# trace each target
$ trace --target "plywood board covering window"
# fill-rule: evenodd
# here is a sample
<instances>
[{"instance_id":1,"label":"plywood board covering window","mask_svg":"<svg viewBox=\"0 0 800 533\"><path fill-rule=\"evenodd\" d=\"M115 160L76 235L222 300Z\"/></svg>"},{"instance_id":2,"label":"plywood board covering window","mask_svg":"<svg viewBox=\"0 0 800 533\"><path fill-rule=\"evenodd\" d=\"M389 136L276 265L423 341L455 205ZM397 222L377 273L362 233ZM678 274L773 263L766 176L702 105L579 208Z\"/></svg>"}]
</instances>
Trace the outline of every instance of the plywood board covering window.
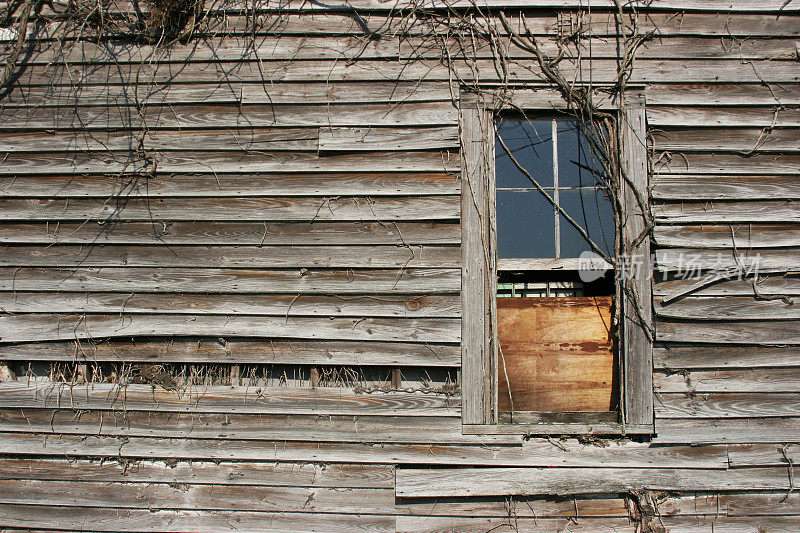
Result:
<instances>
[{"instance_id":1,"label":"plywood board covering window","mask_svg":"<svg viewBox=\"0 0 800 533\"><path fill-rule=\"evenodd\" d=\"M616 409L618 391L616 387L615 348L611 330L612 298L608 296L593 297L557 297L501 298L497 301L497 325L503 362L499 384L498 400L500 413L521 412L608 412Z\"/></svg>"}]
</instances>

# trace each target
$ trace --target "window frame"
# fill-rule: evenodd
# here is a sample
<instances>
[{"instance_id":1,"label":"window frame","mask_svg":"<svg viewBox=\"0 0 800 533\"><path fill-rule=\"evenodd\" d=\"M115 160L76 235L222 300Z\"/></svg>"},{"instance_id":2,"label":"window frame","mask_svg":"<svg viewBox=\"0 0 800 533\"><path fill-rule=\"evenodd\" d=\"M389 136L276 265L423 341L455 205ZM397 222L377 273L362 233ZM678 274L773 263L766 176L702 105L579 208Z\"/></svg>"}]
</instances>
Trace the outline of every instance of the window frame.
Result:
<instances>
[{"instance_id":1,"label":"window frame","mask_svg":"<svg viewBox=\"0 0 800 533\"><path fill-rule=\"evenodd\" d=\"M498 386L498 365L496 319L497 272L494 156L495 139L494 114L498 107L491 97L462 92L460 100L462 272L462 361L461 378L462 400L462 431L466 434L526 434L533 435L572 434L649 435L654 433L652 338L653 328L650 239L637 239L646 227L644 212L650 207L639 202L649 202L644 92L640 89L626 89L622 107L604 97L600 109L617 113L622 164L627 178L621 185L620 199L623 205L621 236L634 259L644 262L637 271L646 275L624 276L616 290L616 300L621 307L619 362L622 369L620 384L620 414L615 422L605 413L559 413L557 417L536 423L498 424L497 394ZM555 90L544 88L515 91L511 98L512 107L533 114L547 114L567 110L567 104ZM501 101L508 107L508 97Z\"/></svg>"}]
</instances>

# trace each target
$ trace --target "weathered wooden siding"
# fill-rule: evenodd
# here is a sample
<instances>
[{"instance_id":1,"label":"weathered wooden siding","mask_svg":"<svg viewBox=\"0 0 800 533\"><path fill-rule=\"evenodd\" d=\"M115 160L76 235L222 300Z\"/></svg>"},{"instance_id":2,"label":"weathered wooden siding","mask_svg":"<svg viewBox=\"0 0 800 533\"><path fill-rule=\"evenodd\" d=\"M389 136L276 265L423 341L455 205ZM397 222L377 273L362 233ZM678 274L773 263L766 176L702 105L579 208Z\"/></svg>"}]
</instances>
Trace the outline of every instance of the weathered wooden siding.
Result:
<instances>
[{"instance_id":1,"label":"weathered wooden siding","mask_svg":"<svg viewBox=\"0 0 800 533\"><path fill-rule=\"evenodd\" d=\"M0 107L0 360L14 368L30 363L33 374L53 363L224 365L231 381L173 389L167 384L60 383L23 375L0 382L0 526L11 528L110 531L340 531L637 530L642 520L675 531L797 531L800 501L796 490L800 457L800 311L777 296L800 297L800 282L793 276L764 279L755 298L751 283L732 281L711 285L675 302L663 301L688 283L660 280L660 273L754 264L780 272L798 272L800 259L800 15L782 2L697 2L661 0L637 18L639 29L658 32L639 52L629 83L645 87L652 152L655 335L654 372L656 435L652 442L523 439L519 436L462 435L460 396L440 376L460 369L460 199L457 78L502 81L487 43L469 43L475 59L444 66L430 45L430 31L446 32L446 24L407 25L378 1L358 0L357 13L292 2L264 6L255 33L241 11L220 18L217 32L162 52L143 46L83 43L63 55L56 41L40 43ZM347 387L247 385L240 381L245 365L401 369L402 379L382 390ZM570 55L575 76L607 84L616 72L616 28L606 3L587 16L593 32L592 47ZM510 23L545 38L575 16L576 2L538 2ZM516 51L507 76L512 84L543 84L530 54ZM55 23L44 27L41 35L56 37ZM485 24L503 26L490 10Z\"/></svg>"}]
</instances>

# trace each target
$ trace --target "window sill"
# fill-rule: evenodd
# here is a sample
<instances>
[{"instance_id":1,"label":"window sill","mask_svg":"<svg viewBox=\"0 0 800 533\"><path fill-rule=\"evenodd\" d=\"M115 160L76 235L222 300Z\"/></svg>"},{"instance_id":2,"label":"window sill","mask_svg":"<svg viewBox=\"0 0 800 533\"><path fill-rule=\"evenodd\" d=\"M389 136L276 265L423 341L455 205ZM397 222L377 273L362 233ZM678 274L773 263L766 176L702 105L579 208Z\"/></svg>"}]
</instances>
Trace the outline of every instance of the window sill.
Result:
<instances>
[{"instance_id":1,"label":"window sill","mask_svg":"<svg viewBox=\"0 0 800 533\"><path fill-rule=\"evenodd\" d=\"M634 435L654 435L654 424L626 425L616 422L600 422L596 423L552 423L530 424L462 424L462 433L466 435L528 435L533 436L540 435L544 436L551 435L609 435L613 436Z\"/></svg>"}]
</instances>

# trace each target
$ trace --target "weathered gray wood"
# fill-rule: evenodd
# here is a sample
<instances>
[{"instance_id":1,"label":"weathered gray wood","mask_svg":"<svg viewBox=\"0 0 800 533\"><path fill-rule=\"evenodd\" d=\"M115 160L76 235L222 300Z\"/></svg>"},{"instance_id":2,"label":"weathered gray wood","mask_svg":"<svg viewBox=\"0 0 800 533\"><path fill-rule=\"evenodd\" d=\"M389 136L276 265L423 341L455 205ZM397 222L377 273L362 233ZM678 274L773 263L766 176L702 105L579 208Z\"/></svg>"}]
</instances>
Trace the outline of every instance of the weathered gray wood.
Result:
<instances>
[{"instance_id":1,"label":"weathered gray wood","mask_svg":"<svg viewBox=\"0 0 800 533\"><path fill-rule=\"evenodd\" d=\"M0 432L34 432L38 433L171 438L195 438L259 440L381 443L453 444L520 443L522 435L489 437L462 434L460 417L389 417L377 416L359 417L287 415L260 415L138 412L109 413L96 411L82 412L67 410L31 409L17 410L1 409L0 414Z\"/></svg>"},{"instance_id":2,"label":"weathered gray wood","mask_svg":"<svg viewBox=\"0 0 800 533\"><path fill-rule=\"evenodd\" d=\"M797 430L800 418L752 418L730 419L662 419L656 418L656 436L653 441L656 444L681 444L690 442L700 444L727 443L781 443L800 442L800 434ZM745 483L730 486L740 489L760 489ZM788 480L787 470L783 468L784 474Z\"/></svg>"},{"instance_id":3,"label":"weathered gray wood","mask_svg":"<svg viewBox=\"0 0 800 533\"><path fill-rule=\"evenodd\" d=\"M657 127L679 126L684 127L691 126L707 128L716 126L735 127L796 127L800 125L800 110L792 108L775 110L763 107L748 107L742 106L726 107L694 105L696 106L683 106L667 107L649 106L647 112L648 124ZM691 75L686 77L691 80Z\"/></svg>"},{"instance_id":4,"label":"weathered gray wood","mask_svg":"<svg viewBox=\"0 0 800 533\"><path fill-rule=\"evenodd\" d=\"M393 489L349 488L345 490L323 487L285 487L220 485L185 485L106 483L61 481L5 480L0 487L0 503L7 504L48 505L83 508L87 507L135 509L145 508L152 510L164 509L246 511L388 514L394 514L394 493Z\"/></svg>"},{"instance_id":5,"label":"weathered gray wood","mask_svg":"<svg viewBox=\"0 0 800 533\"><path fill-rule=\"evenodd\" d=\"M655 255L657 269L663 273L676 272L681 276L693 270L696 274L702 271L745 270L750 276L758 273L767 274L771 272L795 272L800 270L800 260L797 249L753 249L721 250L706 250L693 248L659 249ZM786 238L791 239L791 232Z\"/></svg>"},{"instance_id":6,"label":"weathered gray wood","mask_svg":"<svg viewBox=\"0 0 800 533\"><path fill-rule=\"evenodd\" d=\"M241 363L355 365L386 365L454 367L460 365L460 346L456 344L325 341L236 339L189 338L161 341L139 339L135 342L123 340L96 343L75 341L5 345L0 348L0 354L5 361L73 361L151 363L180 362L213 363Z\"/></svg>"},{"instance_id":7,"label":"weathered gray wood","mask_svg":"<svg viewBox=\"0 0 800 533\"><path fill-rule=\"evenodd\" d=\"M664 305L660 298L656 297L653 303L656 315L662 318L708 320L756 320L779 319L800 319L800 308L781 300L762 300L752 297L725 297L721 298L709 297L689 297L677 300Z\"/></svg>"},{"instance_id":8,"label":"weathered gray wood","mask_svg":"<svg viewBox=\"0 0 800 533\"><path fill-rule=\"evenodd\" d=\"M683 533L704 533L710 531L726 531L748 533L755 533L766 530L778 533L790 533L796 530L798 516L788 517L731 517L716 516L712 517L665 517L658 522L670 531L679 531Z\"/></svg>"},{"instance_id":9,"label":"weathered gray wood","mask_svg":"<svg viewBox=\"0 0 800 533\"><path fill-rule=\"evenodd\" d=\"M488 173L493 169L492 137L493 133L490 115L479 102L462 100L461 118L462 175L461 217L463 266L461 283L462 305L462 364L461 385L463 393L462 416L465 424L478 424L490 421L491 375L486 372L487 362L490 358L491 334L493 327L489 320L489 306L491 295L487 293L487 278L493 273L488 242L490 229L489 204L492 200Z\"/></svg>"},{"instance_id":10,"label":"weathered gray wood","mask_svg":"<svg viewBox=\"0 0 800 533\"><path fill-rule=\"evenodd\" d=\"M734 12L756 12L795 13L796 9L781 0L772 0L761 2L751 0L741 1L736 4L720 0L713 0L700 5L688 0L656 0L645 6L635 6L637 11L646 8L668 11L685 11L716 12L728 10ZM288 0L279 6L268 4L258 5L253 8L245 2L233 2L221 4L213 0L208 0L203 4L210 14L233 13L253 10L256 14L275 13L301 13L327 11L336 6L309 6L300 0ZM524 8L584 8L588 5L578 0L486 0L482 6L493 8L505 7ZM420 6L407 0L354 0L346 7L372 12L376 11L380 12L409 9ZM421 5L432 11L453 8L475 7L472 3L462 0L448 2L430 0ZM128 4L109 4L109 13L130 13L135 12ZM601 11L613 8L617 5L610 0L593 0L591 6ZM59 0L52 3L50 7L55 15L63 11L69 4ZM147 13L149 9L145 6L142 11ZM627 10L634 6L623 6Z\"/></svg>"},{"instance_id":11,"label":"weathered gray wood","mask_svg":"<svg viewBox=\"0 0 800 533\"><path fill-rule=\"evenodd\" d=\"M159 85L146 80L140 80L138 97L141 103L162 105L196 103L207 104L298 104L379 103L452 101L452 94L449 87L440 83L389 81L360 82L356 81L337 82L327 81L318 83L290 82L266 86L261 83L200 83L189 85ZM94 105L98 102L130 104L130 87L115 85L83 85L76 94L71 88L46 86L24 88L14 85L3 103L8 107L62 106L68 103L74 105Z\"/></svg>"},{"instance_id":12,"label":"weathered gray wood","mask_svg":"<svg viewBox=\"0 0 800 533\"><path fill-rule=\"evenodd\" d=\"M346 245L389 244L405 246L419 244L458 244L460 240L460 228L458 224L447 223L369 222L334 223L322 221L312 223L189 223L161 221L143 223L124 222L105 225L79 223L52 223L0 224L0 243L83 244L90 245L101 244L222 245Z\"/></svg>"},{"instance_id":13,"label":"weathered gray wood","mask_svg":"<svg viewBox=\"0 0 800 533\"><path fill-rule=\"evenodd\" d=\"M433 318L372 318L290 317L236 315L148 315L116 313L112 315L78 315L34 314L0 315L0 343L12 343L42 341L76 341L82 339L98 339L145 336L165 337L178 336L200 336L272 338L372 341L400 341L444 343L456 343L460 341L461 320L455 319Z\"/></svg>"},{"instance_id":14,"label":"weathered gray wood","mask_svg":"<svg viewBox=\"0 0 800 533\"><path fill-rule=\"evenodd\" d=\"M723 503L728 516L779 515L796 515L800 506L800 494L788 494L784 492L772 492L760 493L748 492L746 493L732 493L723 495Z\"/></svg>"},{"instance_id":15,"label":"weathered gray wood","mask_svg":"<svg viewBox=\"0 0 800 533\"><path fill-rule=\"evenodd\" d=\"M659 394L656 401L656 419L677 418L745 418L800 417L800 392L792 394L771 393L767 394L751 393L715 393L693 396L686 394L675 394L669 393ZM780 421L776 421L776 426L780 425ZM769 425L769 420L764 422Z\"/></svg>"},{"instance_id":16,"label":"weathered gray wood","mask_svg":"<svg viewBox=\"0 0 800 533\"><path fill-rule=\"evenodd\" d=\"M649 435L653 433L654 426L650 424L625 424L600 420L593 422L571 422L549 421L538 423L530 423L524 420L517 422L516 417L513 424L504 422L504 417L500 416L500 423L492 424L479 424L463 425L464 434L485 435L518 435L522 434L528 436L561 435L603 436L608 435Z\"/></svg>"},{"instance_id":17,"label":"weathered gray wood","mask_svg":"<svg viewBox=\"0 0 800 533\"><path fill-rule=\"evenodd\" d=\"M663 200L768 200L800 199L800 177L791 175L759 176L740 176L688 175L659 174L655 177L652 194L654 199Z\"/></svg>"},{"instance_id":18,"label":"weathered gray wood","mask_svg":"<svg viewBox=\"0 0 800 533\"><path fill-rule=\"evenodd\" d=\"M758 84L749 85L743 84L706 84L649 84L645 90L648 104L659 106L697 104L727 106L746 106L763 105L767 106L800 104L800 86L793 85L766 86Z\"/></svg>"},{"instance_id":19,"label":"weathered gray wood","mask_svg":"<svg viewBox=\"0 0 800 533\"><path fill-rule=\"evenodd\" d=\"M458 130L457 126L447 126L443 127L433 127L398 129L364 127L360 128L350 127L324 127L319 129L319 152L352 151L378 151L444 149L450 148L457 149L459 145Z\"/></svg>"},{"instance_id":20,"label":"weathered gray wood","mask_svg":"<svg viewBox=\"0 0 800 533\"><path fill-rule=\"evenodd\" d=\"M19 408L58 408L82 410L90 409L134 411L238 414L313 415L395 415L449 417L458 416L458 398L443 394L393 391L360 394L343 387L265 387L193 386L182 390L170 391L148 385L129 385L122 387L117 385L95 383L71 386L63 383L45 382L2 382L0 386L0 406Z\"/></svg>"},{"instance_id":21,"label":"weathered gray wood","mask_svg":"<svg viewBox=\"0 0 800 533\"><path fill-rule=\"evenodd\" d=\"M754 153L795 151L800 150L800 140L793 129L773 129L766 132L761 128L735 128L729 127L713 129L707 128L702 129L692 128L671 128L667 129L663 127L653 134L653 146L657 150L688 152L701 151L728 151Z\"/></svg>"},{"instance_id":22,"label":"weathered gray wood","mask_svg":"<svg viewBox=\"0 0 800 533\"><path fill-rule=\"evenodd\" d=\"M750 202L724 201L658 204L653 206L654 215L659 222L670 223L735 223L768 222L784 223L800 221L800 203L792 200L776 200L774 201L754 201Z\"/></svg>"},{"instance_id":23,"label":"weathered gray wood","mask_svg":"<svg viewBox=\"0 0 800 533\"><path fill-rule=\"evenodd\" d=\"M663 373L658 371L654 372L654 388L657 393L742 393L795 393L800 391L800 369L792 368L778 368L774 369L702 370L692 370L675 373Z\"/></svg>"},{"instance_id":24,"label":"weathered gray wood","mask_svg":"<svg viewBox=\"0 0 800 533\"><path fill-rule=\"evenodd\" d=\"M800 167L800 156L795 152L776 154L758 154L747 156L741 153L702 153L686 152L657 158L653 171L657 174L720 174L724 175L747 174L777 174L781 175L796 173Z\"/></svg>"},{"instance_id":25,"label":"weathered gray wood","mask_svg":"<svg viewBox=\"0 0 800 533\"><path fill-rule=\"evenodd\" d=\"M693 446L650 447L637 444L613 445L607 448L583 445L573 441L562 443L564 450L545 440L525 443L521 446L469 446L335 443L297 442L258 442L227 439L223 446L217 439L164 439L133 437L108 437L1 433L0 446L7 455L37 455L56 458L73 457L137 457L149 459L168 458L190 458L216 460L254 460L258 461L378 464L478 465L539 467L550 468L556 465L560 467L645 468L674 468L707 470L727 468L726 446Z\"/></svg>"},{"instance_id":26,"label":"weathered gray wood","mask_svg":"<svg viewBox=\"0 0 800 533\"><path fill-rule=\"evenodd\" d=\"M628 468L624 469L604 468L597 469L543 468L514 468L428 469L398 468L396 472L396 493L398 497L443 497L563 494L614 493L643 489L656 490L724 490L734 487L766 490L789 489L789 481L784 468L756 468L721 470L671 469Z\"/></svg>"},{"instance_id":27,"label":"weathered gray wood","mask_svg":"<svg viewBox=\"0 0 800 533\"><path fill-rule=\"evenodd\" d=\"M155 266L169 267L268 268L412 268L418 267L437 268L459 268L461 263L459 246L269 246L153 246L99 245L57 245L51 246L1 245L0 266L87 267Z\"/></svg>"},{"instance_id":28,"label":"weathered gray wood","mask_svg":"<svg viewBox=\"0 0 800 533\"><path fill-rule=\"evenodd\" d=\"M508 517L510 508L512 515L519 518L568 517L582 518L599 517L626 517L627 513L624 500L617 498L579 498L550 499L534 498L449 500L397 500L398 514L427 517L439 516L458 517ZM423 527L422 522L418 526Z\"/></svg>"},{"instance_id":29,"label":"weathered gray wood","mask_svg":"<svg viewBox=\"0 0 800 533\"><path fill-rule=\"evenodd\" d=\"M460 515L456 516L433 517L427 516L401 516L396 518L396 532L401 533L442 533L450 531L456 531L466 533L483 533L487 531L501 530L513 527L521 531L533 533L546 533L559 530L567 526L570 531L580 532L599 531L612 531L622 533L634 533L636 529L627 518L583 518L573 521L570 517L550 518L520 518L515 515L511 518L507 517L472 517Z\"/></svg>"},{"instance_id":30,"label":"weathered gray wood","mask_svg":"<svg viewBox=\"0 0 800 533\"><path fill-rule=\"evenodd\" d=\"M332 533L370 532L389 533L395 532L395 517L386 515L364 515L325 513L241 512L212 512L193 510L163 510L65 507L0 504L0 519L9 527L85 530L89 522L93 531L122 532L159 531L174 530L220 532L230 531L233 525L241 532L295 533L299 530L310 531L328 531Z\"/></svg>"},{"instance_id":31,"label":"weathered gray wood","mask_svg":"<svg viewBox=\"0 0 800 533\"><path fill-rule=\"evenodd\" d=\"M490 83L502 82L505 77L516 83L542 83L546 80L537 67L533 69L526 60L509 60L506 71L500 73L492 59L457 59L445 66L437 59L408 62L392 60L358 61L352 62L328 60L270 62L266 67L257 61L243 62L215 62L208 64L152 64L120 66L91 66L74 65L67 69L34 65L24 70L18 83L28 86L70 85L64 80L77 79L90 84L125 84L137 79L149 79L152 83L165 84L176 81L183 83L202 83L214 79L234 83L261 82L265 83L342 81L350 79L355 81L418 80L446 82L455 78ZM638 59L633 65L630 81L637 84L679 82L757 83L761 80L768 83L798 83L800 76L792 61L750 60L744 62L738 59L645 59ZM588 79L593 76L593 83L613 83L619 71L616 59L592 59L585 56L581 61L566 58L558 66L567 79ZM447 123L441 116L438 121L428 125Z\"/></svg>"},{"instance_id":32,"label":"weathered gray wood","mask_svg":"<svg viewBox=\"0 0 800 533\"><path fill-rule=\"evenodd\" d=\"M319 59L337 59L346 60L359 59L396 58L399 52L398 40L389 38L376 39L354 36L326 36L293 37L261 36L255 37L228 36L216 38L199 39L188 44L174 43L167 47L110 42L66 41L62 43L44 41L34 45L28 64L118 64L152 62L200 62L233 60L256 61ZM131 9L131 3L126 4Z\"/></svg>"},{"instance_id":33,"label":"weathered gray wood","mask_svg":"<svg viewBox=\"0 0 800 533\"><path fill-rule=\"evenodd\" d=\"M128 466L121 462L84 460L4 458L0 463L0 479L13 479L145 483L190 483L220 485L253 485L358 488L394 488L394 468L388 465L318 465L306 463L224 462L215 463L203 462L176 462L169 466L162 462L141 461Z\"/></svg>"},{"instance_id":34,"label":"weathered gray wood","mask_svg":"<svg viewBox=\"0 0 800 533\"><path fill-rule=\"evenodd\" d=\"M655 367L659 369L704 368L747 368L770 367L793 367L800 366L800 351L793 348L786 347L744 346L684 345L667 344L654 347L654 359Z\"/></svg>"},{"instance_id":35,"label":"weathered gray wood","mask_svg":"<svg viewBox=\"0 0 800 533\"><path fill-rule=\"evenodd\" d=\"M758 59L791 60L796 57L795 40L790 38L755 38L734 42L716 37L674 36L657 36L643 43L637 50L636 58L659 59L663 58L678 59L734 59L747 60ZM401 40L399 52L401 60L425 58L458 57L468 56L483 59L495 57L497 42L493 43L481 35L460 35L456 33L445 39L434 39L429 36L409 36ZM548 57L558 57L560 52L565 57L573 58L590 53L594 59L618 58L622 52L615 37L611 36L596 37L584 34L579 42L558 42L554 39L541 39L537 43L541 52ZM537 60L535 52L512 44L503 50L504 57L510 59L525 59L533 63ZM379 50L369 50L377 55Z\"/></svg>"},{"instance_id":36,"label":"weathered gray wood","mask_svg":"<svg viewBox=\"0 0 800 533\"><path fill-rule=\"evenodd\" d=\"M16 291L12 293L0 293L0 307L7 313L76 313L171 314L203 314L272 316L315 316L332 317L336 316L458 318L460 314L460 298L456 296L331 296L250 294L246 295L225 295L185 293L173 294L55 293L27 292Z\"/></svg>"},{"instance_id":37,"label":"weathered gray wood","mask_svg":"<svg viewBox=\"0 0 800 533\"><path fill-rule=\"evenodd\" d=\"M680 342L760 344L769 345L800 344L800 329L796 320L775 320L771 321L763 320L702 322L658 320L656 324L656 339L660 341Z\"/></svg>"},{"instance_id":38,"label":"weathered gray wood","mask_svg":"<svg viewBox=\"0 0 800 533\"><path fill-rule=\"evenodd\" d=\"M783 445L767 444L736 444L727 446L729 461L731 467L753 466L768 466L777 465L786 467L792 464L796 466L800 457L800 444L792 443Z\"/></svg>"},{"instance_id":39,"label":"weathered gray wood","mask_svg":"<svg viewBox=\"0 0 800 533\"><path fill-rule=\"evenodd\" d=\"M338 106L285 104L235 106L227 105L193 105L147 106L138 111L133 107L82 106L66 108L4 108L0 113L3 120L3 129L30 130L102 130L112 128L138 128L147 124L148 129L185 128L236 128L322 126L421 126L456 125L457 113L451 102L411 102L388 104L342 104ZM183 79L188 67L163 65L163 73L177 81L192 81ZM106 67L92 65L89 71L101 71ZM129 67L132 76L136 75L139 65ZM288 63L287 66L302 67L302 63ZM171 69L179 70L181 74L169 73ZM201 67L196 73L199 77L204 71ZM118 67L107 67L112 72Z\"/></svg>"},{"instance_id":40,"label":"weathered gray wood","mask_svg":"<svg viewBox=\"0 0 800 533\"><path fill-rule=\"evenodd\" d=\"M797 28L799 18L789 4L779 17L774 13L759 13L759 6L754 2L742 4L750 14L746 16L721 17L718 12L741 9L738 4L710 2L702 5L692 3L688 13L681 13L679 17L673 12L641 11L641 6L636 6L640 12L631 18L641 33L657 30L659 35L710 35L728 38L739 37L798 36L800 32ZM287 10L281 5L272 7L273 13L256 18L255 25L252 17L240 11L211 18L207 29L201 27L195 35L199 37L226 35L299 35L306 36L315 34L332 35L363 35L381 28L389 36L399 29L400 19L387 20L385 14L361 12L358 18L351 16L350 9L334 10L328 5L317 8L325 13L300 13ZM534 11L521 17L509 17L514 32L528 31L533 35L552 35L557 31L559 22L555 17L543 17ZM583 23L592 27L596 36L616 35L614 10L593 10ZM411 35L452 32L452 25L442 24L412 26L407 30ZM490 26L502 34L506 33L496 15L475 14L477 23ZM53 22L41 29L42 39L54 38L59 22ZM303 11L314 10L313 6L295 2ZM573 4L547 5L553 7L576 6ZM535 5L525 0L526 8ZM710 9L712 13L693 12ZM252 6L248 6L247 13L252 13ZM393 4L384 4L384 10Z\"/></svg>"},{"instance_id":41,"label":"weathered gray wood","mask_svg":"<svg viewBox=\"0 0 800 533\"><path fill-rule=\"evenodd\" d=\"M795 296L800 295L800 278L793 276L785 276L777 275L773 276L763 275L757 281L758 294L765 296ZM690 294L697 296L754 296L753 277L743 280L722 281L697 290ZM658 283L654 285L654 294L661 297L665 297L686 289L696 284L700 278L690 275L685 279L680 279ZM691 274L691 268L684 271Z\"/></svg>"},{"instance_id":42,"label":"weathered gray wood","mask_svg":"<svg viewBox=\"0 0 800 533\"><path fill-rule=\"evenodd\" d=\"M455 293L459 291L460 271L452 269L415 269L393 270L364 269L332 270L262 270L195 268L81 268L22 268L0 267L0 291L55 291L140 292L277 293L317 293L342 294L387 293Z\"/></svg>"},{"instance_id":43,"label":"weathered gray wood","mask_svg":"<svg viewBox=\"0 0 800 533\"><path fill-rule=\"evenodd\" d=\"M0 199L0 221L29 221L36 220L59 221L91 220L126 221L271 221L356 221L451 220L459 217L459 196L409 197L336 197L213 198L193 199L176 198L160 199L118 197L104 200L86 199L46 199L34 200Z\"/></svg>"},{"instance_id":44,"label":"weathered gray wood","mask_svg":"<svg viewBox=\"0 0 800 533\"><path fill-rule=\"evenodd\" d=\"M246 126L239 129L216 130L150 131L143 137L140 132L101 131L90 133L85 131L65 132L51 132L44 134L37 132L0 132L0 149L9 152L65 152L74 153L111 150L116 151L137 150L141 139L143 148L151 152L170 150L183 151L197 151L197 147L201 146L206 150L241 152L245 150L294 151L316 151L318 147L318 127L299 128L256 128Z\"/></svg>"},{"instance_id":45,"label":"weathered gray wood","mask_svg":"<svg viewBox=\"0 0 800 533\"><path fill-rule=\"evenodd\" d=\"M675 226L659 225L654 228L654 241L660 246L681 247L692 248L699 252L701 248L722 249L730 249L734 246L738 249L761 248L790 248L787 252L792 253L794 248L800 243L800 225L786 224L748 224L729 225L693 225ZM763 253L760 249L752 252L744 251L750 253ZM770 252L780 252L774 249Z\"/></svg>"},{"instance_id":46,"label":"weathered gray wood","mask_svg":"<svg viewBox=\"0 0 800 533\"><path fill-rule=\"evenodd\" d=\"M6 176L18 174L39 175L61 174L75 176L86 173L102 174L113 173L148 173L155 170L178 173L197 173L206 172L210 169L225 173L258 172L268 173L283 172L305 173L314 172L444 172L458 170L458 155L433 152L383 152L364 154L340 154L324 156L300 152L259 152L251 151L246 153L214 152L203 152L199 158L195 153L175 152L166 152L155 154L147 161L129 153L105 153L103 157L93 156L82 152L78 154L14 154L5 157L0 173Z\"/></svg>"},{"instance_id":47,"label":"weathered gray wood","mask_svg":"<svg viewBox=\"0 0 800 533\"><path fill-rule=\"evenodd\" d=\"M622 220L621 238L625 244L623 248L631 260L644 260L644 268L623 273L621 284L622 326L622 356L623 378L622 391L624 424L647 425L653 421L652 350L653 340L650 251L650 239L640 237L646 229L649 218L648 205L641 205L648 199L648 163L645 141L646 137L645 110L644 105L637 103L624 107L621 122L622 155L623 167L626 177L621 186L621 200L625 215Z\"/></svg>"},{"instance_id":48,"label":"weathered gray wood","mask_svg":"<svg viewBox=\"0 0 800 533\"><path fill-rule=\"evenodd\" d=\"M305 196L366 196L443 195L459 194L460 182L456 174L428 173L397 173L383 172L370 174L357 172L343 174L317 173L307 175L287 174L226 174L218 173L170 174L157 173L146 178L139 176L96 175L76 176L17 176L0 178L0 196L7 198L70 198L93 197L106 199L112 197L202 197Z\"/></svg>"}]
</instances>

